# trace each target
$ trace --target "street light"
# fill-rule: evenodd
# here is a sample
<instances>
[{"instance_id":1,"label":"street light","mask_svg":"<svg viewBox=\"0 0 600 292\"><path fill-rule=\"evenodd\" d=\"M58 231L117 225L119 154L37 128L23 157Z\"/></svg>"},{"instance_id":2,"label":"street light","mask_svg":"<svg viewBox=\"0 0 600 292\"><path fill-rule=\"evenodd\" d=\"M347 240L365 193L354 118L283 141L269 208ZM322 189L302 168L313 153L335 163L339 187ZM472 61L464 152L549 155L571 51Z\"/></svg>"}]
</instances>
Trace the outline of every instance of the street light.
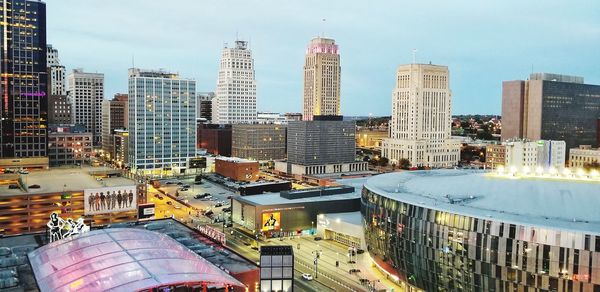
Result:
<instances>
[{"instance_id":1,"label":"street light","mask_svg":"<svg viewBox=\"0 0 600 292\"><path fill-rule=\"evenodd\" d=\"M315 269L315 279L318 278L318 262L320 257L320 253L322 253L322 250L315 250L311 253L315 255L314 261Z\"/></svg>"},{"instance_id":2,"label":"street light","mask_svg":"<svg viewBox=\"0 0 600 292\"><path fill-rule=\"evenodd\" d=\"M313 232L314 228L314 221L311 221L311 230L310 231L311 235L314 234L314 230Z\"/></svg>"}]
</instances>

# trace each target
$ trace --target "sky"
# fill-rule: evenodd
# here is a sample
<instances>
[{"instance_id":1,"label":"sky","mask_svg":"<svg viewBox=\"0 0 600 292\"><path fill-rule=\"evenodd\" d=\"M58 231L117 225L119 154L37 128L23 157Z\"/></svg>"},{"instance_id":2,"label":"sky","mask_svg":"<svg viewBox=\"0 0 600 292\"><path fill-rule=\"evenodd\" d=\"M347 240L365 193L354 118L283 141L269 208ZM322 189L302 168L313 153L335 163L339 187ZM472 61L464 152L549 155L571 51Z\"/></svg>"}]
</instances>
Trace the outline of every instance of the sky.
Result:
<instances>
[{"instance_id":1,"label":"sky","mask_svg":"<svg viewBox=\"0 0 600 292\"><path fill-rule=\"evenodd\" d=\"M165 69L196 80L198 92L215 90L220 54L225 43L232 45L236 38L249 41L254 59L257 84L258 111L302 112L303 67L305 50L311 38L321 35L335 39L340 48L342 73L341 80L342 114L349 116L391 115L391 99L397 65L412 63L415 48L417 62L449 66L454 114L501 114L501 81L526 79L531 72L547 72L583 76L588 84L600 84L600 1L516 0L488 1L477 0L365 1L343 0L312 0L292 1L270 0L224 0L216 1L194 0L47 0L47 42L58 49L61 61L69 71L76 68L105 74L105 98L111 98L117 92L127 93L127 69L133 66L146 69Z\"/></svg>"}]
</instances>

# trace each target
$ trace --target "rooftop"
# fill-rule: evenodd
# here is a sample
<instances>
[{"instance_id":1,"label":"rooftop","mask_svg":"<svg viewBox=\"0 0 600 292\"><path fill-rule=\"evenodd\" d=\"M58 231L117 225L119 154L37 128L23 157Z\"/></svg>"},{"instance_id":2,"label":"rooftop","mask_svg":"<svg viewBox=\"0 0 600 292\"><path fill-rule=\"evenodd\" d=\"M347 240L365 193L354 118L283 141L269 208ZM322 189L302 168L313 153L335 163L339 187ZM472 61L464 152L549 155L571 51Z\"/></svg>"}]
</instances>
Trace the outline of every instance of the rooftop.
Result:
<instances>
[{"instance_id":1,"label":"rooftop","mask_svg":"<svg viewBox=\"0 0 600 292\"><path fill-rule=\"evenodd\" d=\"M226 162L241 163L259 163L255 160L243 159L244 158L230 157L220 156L215 158L217 159L215 160L228 161Z\"/></svg>"},{"instance_id":2,"label":"rooftop","mask_svg":"<svg viewBox=\"0 0 600 292\"><path fill-rule=\"evenodd\" d=\"M29 253L30 263L41 291L77 290L104 291L111 290L132 291L153 288L170 284L189 283L207 283L220 286L224 284L244 287L244 285L179 242L167 235L145 230L125 228L95 230L72 238L60 240L41 247Z\"/></svg>"},{"instance_id":3,"label":"rooftop","mask_svg":"<svg viewBox=\"0 0 600 292\"><path fill-rule=\"evenodd\" d=\"M86 189L107 187L135 185L135 181L121 177L103 178L101 182L91 175L90 172L101 170L109 170L105 168L95 168L85 167L83 168L56 168L48 170L32 171L28 174L21 176L24 183L29 186L36 184L41 187L38 189L30 189L26 192L20 189L9 189L9 184L0 185L0 196L24 195L29 194L39 194L68 191L80 191Z\"/></svg>"},{"instance_id":4,"label":"rooftop","mask_svg":"<svg viewBox=\"0 0 600 292\"><path fill-rule=\"evenodd\" d=\"M297 204L320 202L331 201L342 201L360 198L361 188L356 188L355 186L354 192L338 194L306 197L302 198L288 199L281 197L280 193L269 193L257 195L253 195L237 197L234 197L234 201L235 200L257 206L262 205L274 205ZM302 191L309 191L314 189L305 189Z\"/></svg>"},{"instance_id":5,"label":"rooftop","mask_svg":"<svg viewBox=\"0 0 600 292\"><path fill-rule=\"evenodd\" d=\"M600 181L534 177L503 177L482 171L456 170L434 170L432 171L416 171L384 174L372 177L366 182L365 187L381 195L400 201L427 208L480 218L530 226L541 226L551 229L574 230L591 234L600 235L600 218L598 214Z\"/></svg>"}]
</instances>

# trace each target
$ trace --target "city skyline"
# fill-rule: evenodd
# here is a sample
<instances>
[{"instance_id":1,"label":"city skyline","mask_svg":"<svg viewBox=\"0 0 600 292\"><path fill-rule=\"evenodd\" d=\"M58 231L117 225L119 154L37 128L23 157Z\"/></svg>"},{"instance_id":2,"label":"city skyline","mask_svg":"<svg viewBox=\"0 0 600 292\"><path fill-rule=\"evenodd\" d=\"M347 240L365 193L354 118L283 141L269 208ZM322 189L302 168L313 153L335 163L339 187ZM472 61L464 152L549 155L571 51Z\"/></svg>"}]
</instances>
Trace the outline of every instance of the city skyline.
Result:
<instances>
[{"instance_id":1,"label":"city skyline","mask_svg":"<svg viewBox=\"0 0 600 292\"><path fill-rule=\"evenodd\" d=\"M341 49L342 78L341 85L342 112L346 115L390 115L390 94L394 86L394 73L399 65L413 61L412 49L417 49L416 62L446 64L453 72L452 86L455 103L453 114L481 113L501 114L501 81L523 79L532 71L557 73L583 76L589 84L600 84L600 72L594 70L595 45L600 34L598 27L599 11L588 1L580 1L581 5L565 5L546 3L543 10L534 4L505 1L491 4L466 1L451 6L414 3L407 6L395 3L374 7L353 3L341 6L336 2L324 4L322 13L310 12L310 3L274 4L268 1L257 4L239 3L217 4L206 7L189 1L170 8L172 12L165 16L157 3L104 1L100 4L50 0L48 7L48 42L61 51L61 59L68 70L79 67L89 72L103 72L106 77L106 98L117 92L126 92L127 68L131 67L134 55L136 68L165 68L198 81L198 91L214 91L220 53L224 42L230 42L237 33L240 39L249 40L256 64L258 111L298 112L302 107L302 69L306 40L325 32L324 36L335 38ZM185 43L168 33L175 26L189 36ZM110 9L113 21L100 19ZM123 25L140 29L120 29ZM228 14L218 13L228 8ZM81 13L85 10L99 13ZM467 6L469 13L463 12ZM370 21L357 21L366 18Z\"/></svg>"}]
</instances>

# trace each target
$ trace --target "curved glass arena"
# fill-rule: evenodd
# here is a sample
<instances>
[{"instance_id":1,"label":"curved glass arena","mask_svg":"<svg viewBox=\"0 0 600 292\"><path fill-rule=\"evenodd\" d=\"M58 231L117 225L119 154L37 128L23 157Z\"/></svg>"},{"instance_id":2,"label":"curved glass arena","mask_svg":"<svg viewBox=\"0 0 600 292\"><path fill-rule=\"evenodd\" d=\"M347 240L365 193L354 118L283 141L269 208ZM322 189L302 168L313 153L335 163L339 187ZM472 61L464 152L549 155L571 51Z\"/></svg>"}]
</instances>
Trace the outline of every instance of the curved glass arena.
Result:
<instances>
[{"instance_id":1,"label":"curved glass arena","mask_svg":"<svg viewBox=\"0 0 600 292\"><path fill-rule=\"evenodd\" d=\"M431 291L600 291L600 182L592 179L572 178L501 177L479 171L451 170L437 170L385 174L370 178L365 184L362 193L362 206L368 250L378 268L382 269L392 279L411 289Z\"/></svg>"}]
</instances>

